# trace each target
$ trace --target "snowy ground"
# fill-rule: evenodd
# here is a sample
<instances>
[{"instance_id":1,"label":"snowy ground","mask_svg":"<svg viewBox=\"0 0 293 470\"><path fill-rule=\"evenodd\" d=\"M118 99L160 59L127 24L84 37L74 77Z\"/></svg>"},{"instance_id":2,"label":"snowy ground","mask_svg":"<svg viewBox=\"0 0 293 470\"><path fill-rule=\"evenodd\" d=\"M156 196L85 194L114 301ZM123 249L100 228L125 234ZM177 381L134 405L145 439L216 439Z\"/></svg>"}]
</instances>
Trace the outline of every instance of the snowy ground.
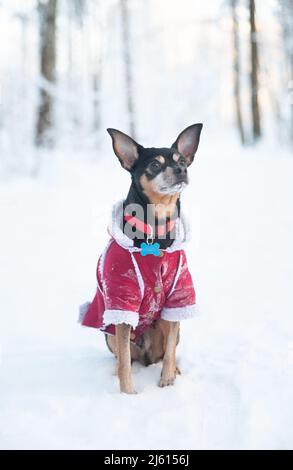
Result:
<instances>
[{"instance_id":1,"label":"snowy ground","mask_svg":"<svg viewBox=\"0 0 293 470\"><path fill-rule=\"evenodd\" d=\"M106 348L101 334L76 324L78 304L92 297L95 286L95 267L97 258L107 239L106 226L110 203L125 195L129 180L111 154L96 165L88 159L83 162L56 154L54 162L45 162L42 173L36 179L18 178L1 183L0 192L1 231L0 262L1 329L0 390L0 448L11 449L52 448L117 448L178 449L293 448L293 306L292 291L293 269L293 226L292 203L293 158L272 154L264 149L243 152L233 148L207 147L204 142L191 175L192 183L183 198L193 220L196 242L189 247L188 254L196 285L201 315L196 319L182 324L182 334L178 352L179 363L183 374L172 388L161 389L157 387L160 374L160 364L145 368L135 365L133 371L138 396L119 395L117 378L113 375L114 360Z\"/></svg>"}]
</instances>

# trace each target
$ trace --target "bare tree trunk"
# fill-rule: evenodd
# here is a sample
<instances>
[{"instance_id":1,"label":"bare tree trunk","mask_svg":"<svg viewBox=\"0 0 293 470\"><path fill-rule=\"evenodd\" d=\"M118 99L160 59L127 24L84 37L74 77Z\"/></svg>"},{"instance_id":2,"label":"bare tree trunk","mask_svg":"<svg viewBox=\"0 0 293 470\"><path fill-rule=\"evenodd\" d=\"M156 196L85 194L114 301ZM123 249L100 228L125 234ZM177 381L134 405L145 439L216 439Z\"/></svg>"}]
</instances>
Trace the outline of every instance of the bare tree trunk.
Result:
<instances>
[{"instance_id":1,"label":"bare tree trunk","mask_svg":"<svg viewBox=\"0 0 293 470\"><path fill-rule=\"evenodd\" d=\"M260 111L259 100L259 65L258 42L256 25L255 4L255 0L249 0L250 26L250 35L251 57L251 102L252 112L253 134L253 138L255 142L262 136L261 123Z\"/></svg>"},{"instance_id":2,"label":"bare tree trunk","mask_svg":"<svg viewBox=\"0 0 293 470\"><path fill-rule=\"evenodd\" d=\"M291 108L291 128L290 135L292 144L293 142L293 48L292 46L291 55L291 61L290 59L291 65L291 76L289 84L289 89L290 87L289 94L291 96L289 96ZM293 30L293 13L292 15L292 32ZM292 36L292 42L293 40L293 34Z\"/></svg>"},{"instance_id":3,"label":"bare tree trunk","mask_svg":"<svg viewBox=\"0 0 293 470\"><path fill-rule=\"evenodd\" d=\"M287 40L289 44L288 45L288 52L289 72L289 85L288 83L289 91L288 89L289 95L289 100L291 108L290 123L290 139L293 144L293 1L288 2L288 20L287 20L289 24L288 29L288 36Z\"/></svg>"},{"instance_id":4,"label":"bare tree trunk","mask_svg":"<svg viewBox=\"0 0 293 470\"><path fill-rule=\"evenodd\" d=\"M133 89L132 62L131 58L130 43L130 24L129 13L128 0L120 0L121 10L122 29L123 49L123 57L125 69L126 89L126 95L127 105L129 124L129 131L132 137L135 138L134 106Z\"/></svg>"},{"instance_id":5,"label":"bare tree trunk","mask_svg":"<svg viewBox=\"0 0 293 470\"><path fill-rule=\"evenodd\" d=\"M287 73L283 75L285 75L285 81L283 85L283 90L286 85L288 87L289 99L289 104L291 107L290 119L288 121L285 114L280 114L284 120L286 120L287 130L287 135L293 144L293 0L279 0L279 18L282 29L283 34L284 56L284 63L286 67Z\"/></svg>"},{"instance_id":6,"label":"bare tree trunk","mask_svg":"<svg viewBox=\"0 0 293 470\"><path fill-rule=\"evenodd\" d=\"M94 131L99 131L101 126L101 118L100 101L99 94L100 96L101 86L101 74L100 70L93 72L93 90L94 94L93 107L94 108L93 112L94 116L93 117L93 123ZM101 60L99 60L98 63L99 69L101 66Z\"/></svg>"},{"instance_id":7,"label":"bare tree trunk","mask_svg":"<svg viewBox=\"0 0 293 470\"><path fill-rule=\"evenodd\" d=\"M288 84L289 102L291 106L291 112L290 121L288 122L289 128L289 136L292 143L293 143L293 0L279 0L280 14L280 20L282 28L283 34L284 49L285 55L285 62L288 71L287 76Z\"/></svg>"},{"instance_id":8,"label":"bare tree trunk","mask_svg":"<svg viewBox=\"0 0 293 470\"><path fill-rule=\"evenodd\" d=\"M239 27L239 24L237 12L238 0L231 0L232 15L233 25L233 57L234 79L234 93L235 109L237 125L242 145L245 145L246 141L245 136L243 122L241 102L241 77L240 54Z\"/></svg>"},{"instance_id":9,"label":"bare tree trunk","mask_svg":"<svg viewBox=\"0 0 293 470\"><path fill-rule=\"evenodd\" d=\"M39 2L38 7L39 11L40 31L40 73L43 80L50 84L55 84L56 60L56 26L57 0L47 0L47 3ZM36 129L36 136L35 141L37 146L52 146L54 142L52 134L53 124L53 99L52 95L46 86L42 87L40 93L40 101L39 105Z\"/></svg>"},{"instance_id":10,"label":"bare tree trunk","mask_svg":"<svg viewBox=\"0 0 293 470\"><path fill-rule=\"evenodd\" d=\"M91 5L91 15L92 21L90 25L90 32L94 31L95 45L91 57L92 70L91 68L92 78L93 102L93 128L94 132L99 132L101 125L101 103L100 96L101 92L102 72L103 61L102 44L103 29L101 15L101 1L95 0ZM99 44L95 44L98 38Z\"/></svg>"}]
</instances>

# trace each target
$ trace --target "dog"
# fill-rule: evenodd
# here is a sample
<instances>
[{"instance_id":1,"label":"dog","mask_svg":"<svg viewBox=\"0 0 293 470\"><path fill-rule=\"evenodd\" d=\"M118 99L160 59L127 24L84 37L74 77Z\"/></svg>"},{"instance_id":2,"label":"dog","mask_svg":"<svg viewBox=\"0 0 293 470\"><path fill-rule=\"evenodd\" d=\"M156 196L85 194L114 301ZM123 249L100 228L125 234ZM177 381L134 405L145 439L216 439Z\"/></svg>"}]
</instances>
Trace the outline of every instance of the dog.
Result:
<instances>
[{"instance_id":1,"label":"dog","mask_svg":"<svg viewBox=\"0 0 293 470\"><path fill-rule=\"evenodd\" d=\"M129 394L135 394L131 372L132 361L137 361L146 366L163 360L161 376L159 386L164 387L174 384L176 377L180 372L176 362L176 347L179 341L180 320L194 316L196 311L196 297L183 246L186 239L187 225L181 209L180 201L181 193L188 183L188 168L192 163L198 148L203 124L194 124L183 130L170 148L145 148L123 132L112 128L106 129L111 137L114 152L118 158L122 167L130 173L131 184L126 198L114 205L109 226L110 241L99 259L97 269L97 291L92 302L84 304L80 311L80 321L82 325L97 328L104 332L108 348L117 357L117 372L120 384L120 391Z\"/></svg>"}]
</instances>

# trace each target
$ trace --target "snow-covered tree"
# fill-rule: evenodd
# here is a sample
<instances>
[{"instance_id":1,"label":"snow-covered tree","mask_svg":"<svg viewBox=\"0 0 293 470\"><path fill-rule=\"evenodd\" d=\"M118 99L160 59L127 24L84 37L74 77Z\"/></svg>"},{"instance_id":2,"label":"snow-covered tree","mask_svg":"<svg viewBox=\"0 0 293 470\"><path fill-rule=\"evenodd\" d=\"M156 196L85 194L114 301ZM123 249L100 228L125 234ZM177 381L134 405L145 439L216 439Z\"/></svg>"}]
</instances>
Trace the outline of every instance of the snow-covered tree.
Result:
<instances>
[{"instance_id":1,"label":"snow-covered tree","mask_svg":"<svg viewBox=\"0 0 293 470\"><path fill-rule=\"evenodd\" d=\"M128 115L129 127L129 131L133 138L135 136L136 131L135 127L134 104L133 76L131 49L130 26L131 28L130 19L130 11L128 3L128 0L120 0L121 13L122 27L122 49L123 59L125 71L125 82L126 98Z\"/></svg>"},{"instance_id":2,"label":"snow-covered tree","mask_svg":"<svg viewBox=\"0 0 293 470\"><path fill-rule=\"evenodd\" d=\"M38 1L39 20L40 42L39 52L40 56L40 70L41 80L40 99L37 119L36 132L36 144L39 146L48 145L52 145L54 141L52 130L53 128L53 116L54 108L53 87L56 77L56 33L57 11L57 0Z\"/></svg>"},{"instance_id":3,"label":"snow-covered tree","mask_svg":"<svg viewBox=\"0 0 293 470\"><path fill-rule=\"evenodd\" d=\"M293 142L293 81L293 0L279 0L280 10L280 19L282 30L283 41L285 53L285 57L287 72L288 86L289 100L289 104L291 108L290 123L290 129L289 131L292 142Z\"/></svg>"},{"instance_id":4,"label":"snow-covered tree","mask_svg":"<svg viewBox=\"0 0 293 470\"><path fill-rule=\"evenodd\" d=\"M231 8L233 28L233 70L234 92L235 112L236 118L236 122L240 137L242 145L245 145L246 141L243 119L241 100L241 71L240 48L239 25L238 12L239 0L231 0Z\"/></svg>"},{"instance_id":5,"label":"snow-covered tree","mask_svg":"<svg viewBox=\"0 0 293 470\"><path fill-rule=\"evenodd\" d=\"M258 140L262 136L261 122L261 118L259 98L259 54L258 37L258 33L256 23L256 7L255 0L248 0L249 4L250 39L251 59L250 85L251 83L251 111L252 117L253 137L254 141Z\"/></svg>"}]
</instances>

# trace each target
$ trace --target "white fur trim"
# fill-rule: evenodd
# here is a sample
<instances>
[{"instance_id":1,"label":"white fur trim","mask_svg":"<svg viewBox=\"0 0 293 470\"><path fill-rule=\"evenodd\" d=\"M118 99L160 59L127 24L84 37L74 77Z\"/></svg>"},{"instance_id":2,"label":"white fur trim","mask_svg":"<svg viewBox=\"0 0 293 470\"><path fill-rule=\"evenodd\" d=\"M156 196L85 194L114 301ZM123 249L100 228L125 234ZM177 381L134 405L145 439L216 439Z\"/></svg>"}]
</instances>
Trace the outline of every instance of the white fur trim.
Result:
<instances>
[{"instance_id":1,"label":"white fur trim","mask_svg":"<svg viewBox=\"0 0 293 470\"><path fill-rule=\"evenodd\" d=\"M191 239L191 230L190 225L184 212L181 207L180 216L181 222L184 232L184 243L189 242Z\"/></svg>"},{"instance_id":2,"label":"white fur trim","mask_svg":"<svg viewBox=\"0 0 293 470\"><path fill-rule=\"evenodd\" d=\"M103 327L105 327L111 324L115 325L125 323L132 326L135 329L138 324L139 320L139 315L138 313L133 311L119 310L105 310L104 314L103 315Z\"/></svg>"},{"instance_id":3,"label":"white fur trim","mask_svg":"<svg viewBox=\"0 0 293 470\"><path fill-rule=\"evenodd\" d=\"M133 254L134 253L129 253L131 254L131 258L134 266L140 290L142 299L143 299L144 295L144 282L142 277L141 272Z\"/></svg>"},{"instance_id":4,"label":"white fur trim","mask_svg":"<svg viewBox=\"0 0 293 470\"><path fill-rule=\"evenodd\" d=\"M196 306L194 303L193 305L189 305L184 307L170 308L164 307L161 313L161 318L165 320L172 321L180 321L184 319L187 319L195 317L197 312Z\"/></svg>"},{"instance_id":5,"label":"white fur trim","mask_svg":"<svg viewBox=\"0 0 293 470\"><path fill-rule=\"evenodd\" d=\"M90 305L90 302L85 302L84 304L80 305L79 310L79 315L78 322L81 323L82 323L85 316L87 312Z\"/></svg>"},{"instance_id":6,"label":"white fur trim","mask_svg":"<svg viewBox=\"0 0 293 470\"><path fill-rule=\"evenodd\" d=\"M111 218L108 226L108 230L110 234L114 239L121 247L126 248L131 251L140 251L140 249L133 246L133 241L124 234L121 228L123 225L124 210L123 209L123 200L119 200L113 207L112 210Z\"/></svg>"},{"instance_id":7,"label":"white fur trim","mask_svg":"<svg viewBox=\"0 0 293 470\"><path fill-rule=\"evenodd\" d=\"M108 230L110 234L119 245L123 248L127 249L131 252L140 252L142 248L134 247L133 244L133 240L132 240L124 234L122 229L124 212L123 209L123 199L113 205L111 219L108 226ZM186 219L182 211L181 210L180 218L176 219L175 230L175 238L171 246L165 250L161 251L172 252L177 251L183 249L182 245L190 238L188 236L189 230Z\"/></svg>"},{"instance_id":8,"label":"white fur trim","mask_svg":"<svg viewBox=\"0 0 293 470\"><path fill-rule=\"evenodd\" d=\"M103 280L103 275L105 260L107 252L113 241L114 240L110 239L101 256L98 269L99 269L100 277L101 275L101 280Z\"/></svg>"}]
</instances>

